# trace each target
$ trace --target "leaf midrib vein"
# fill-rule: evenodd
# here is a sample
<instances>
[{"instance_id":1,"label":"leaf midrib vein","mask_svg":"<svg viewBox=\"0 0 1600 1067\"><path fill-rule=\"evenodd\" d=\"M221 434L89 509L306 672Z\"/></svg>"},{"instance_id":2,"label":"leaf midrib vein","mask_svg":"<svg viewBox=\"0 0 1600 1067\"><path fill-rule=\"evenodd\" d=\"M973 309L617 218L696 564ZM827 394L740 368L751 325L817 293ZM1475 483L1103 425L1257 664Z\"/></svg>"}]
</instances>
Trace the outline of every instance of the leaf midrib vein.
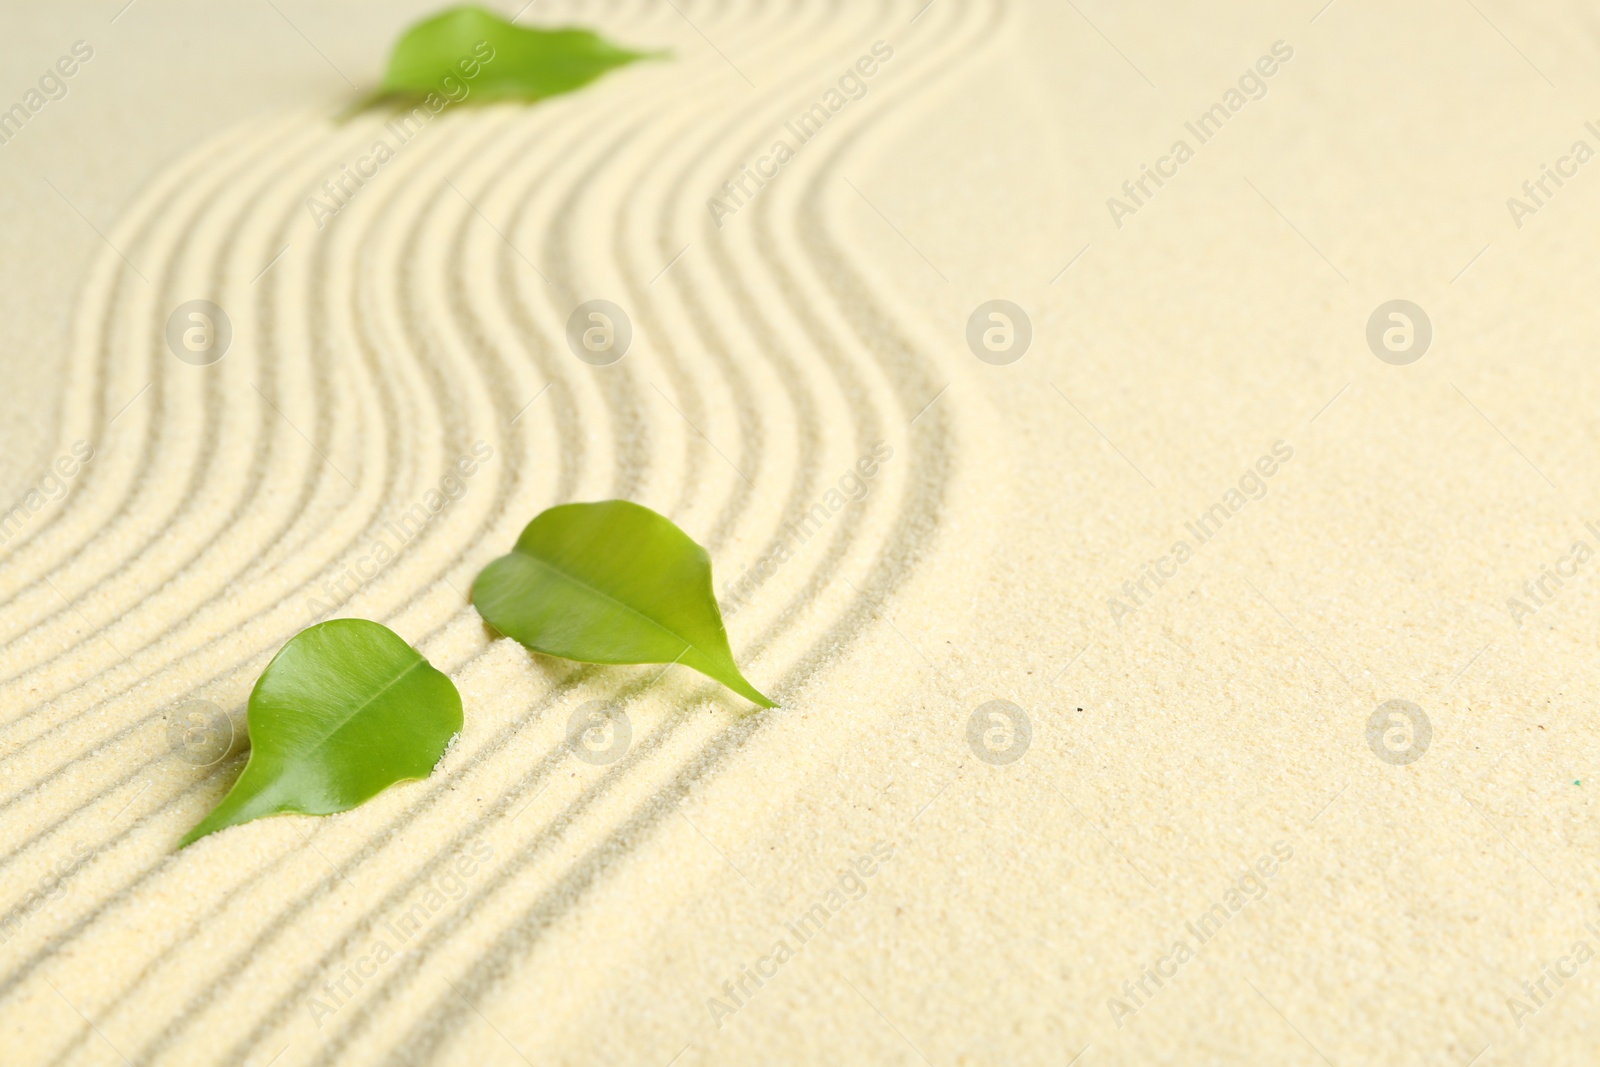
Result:
<instances>
[{"instance_id":1,"label":"leaf midrib vein","mask_svg":"<svg viewBox=\"0 0 1600 1067\"><path fill-rule=\"evenodd\" d=\"M334 727L321 735L314 744L300 750L300 755L308 755L321 749L329 739L340 731L382 696L412 673L427 662L424 657L419 657L395 676L390 681L343 717Z\"/></svg>"},{"instance_id":2,"label":"leaf midrib vein","mask_svg":"<svg viewBox=\"0 0 1600 1067\"><path fill-rule=\"evenodd\" d=\"M661 622L552 563L519 548L517 554L524 556L569 582L582 588L638 617L669 636L681 642L707 660L714 660L706 652L690 641Z\"/></svg>"}]
</instances>

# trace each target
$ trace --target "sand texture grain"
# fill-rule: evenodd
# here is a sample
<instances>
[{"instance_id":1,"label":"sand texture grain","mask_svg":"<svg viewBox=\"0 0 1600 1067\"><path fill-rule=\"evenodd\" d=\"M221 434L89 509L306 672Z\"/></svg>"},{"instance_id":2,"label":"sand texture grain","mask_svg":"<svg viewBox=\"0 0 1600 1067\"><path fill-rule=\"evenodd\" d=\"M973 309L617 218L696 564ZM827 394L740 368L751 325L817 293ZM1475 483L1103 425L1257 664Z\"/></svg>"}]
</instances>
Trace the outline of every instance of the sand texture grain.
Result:
<instances>
[{"instance_id":1,"label":"sand texture grain","mask_svg":"<svg viewBox=\"0 0 1600 1067\"><path fill-rule=\"evenodd\" d=\"M1600 224L1600 120L1600 14L1581 4L1243 4L1214 9L979 1L539 3L524 23L589 25L626 44L673 51L538 105L455 106L403 139L385 110L334 120L420 6L169 5L31 10L1 50L20 87L80 37L96 55L0 152L6 228L0 502L24 501L0 553L0 1062L32 1065L819 1064L1574 1064L1600 1060L1596 825L1600 506L1592 235ZM467 724L434 774L333 818L268 818L175 849L243 767L248 691L270 656L299 629L336 614L384 622L456 681ZM764 712L686 668L588 666L535 655L488 630L463 594L543 507L611 497L652 506L709 549L738 664L781 707ZM566 338L574 308L601 298L626 310L632 345L610 366L580 361ZM215 363L175 359L168 318L193 299L223 308L233 340ZM1424 309L1432 337L1421 359L1379 358L1368 318L1395 299ZM1032 341L1012 362L970 343L973 309L998 299L1022 309ZM306 202L383 140L392 155L331 213ZM592 700L622 708L627 726L573 743L569 723ZM213 763L182 746L197 701L222 711Z\"/></svg>"}]
</instances>

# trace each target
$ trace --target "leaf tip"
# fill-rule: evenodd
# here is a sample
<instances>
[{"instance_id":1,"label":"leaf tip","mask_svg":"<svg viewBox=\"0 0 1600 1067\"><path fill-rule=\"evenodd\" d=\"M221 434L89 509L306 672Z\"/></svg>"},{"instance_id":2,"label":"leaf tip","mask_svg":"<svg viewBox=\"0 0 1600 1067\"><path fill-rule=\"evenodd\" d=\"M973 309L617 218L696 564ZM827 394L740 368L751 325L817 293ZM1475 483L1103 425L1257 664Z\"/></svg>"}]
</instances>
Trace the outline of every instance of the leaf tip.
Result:
<instances>
[{"instance_id":1,"label":"leaf tip","mask_svg":"<svg viewBox=\"0 0 1600 1067\"><path fill-rule=\"evenodd\" d=\"M180 851L197 841L225 827L220 825L212 825L212 819L209 814L205 819L189 830L180 840L178 847Z\"/></svg>"},{"instance_id":2,"label":"leaf tip","mask_svg":"<svg viewBox=\"0 0 1600 1067\"><path fill-rule=\"evenodd\" d=\"M768 698L753 686L741 673L734 669L731 678L718 678L717 680L742 696L764 709L770 709L779 707L778 703Z\"/></svg>"}]
</instances>

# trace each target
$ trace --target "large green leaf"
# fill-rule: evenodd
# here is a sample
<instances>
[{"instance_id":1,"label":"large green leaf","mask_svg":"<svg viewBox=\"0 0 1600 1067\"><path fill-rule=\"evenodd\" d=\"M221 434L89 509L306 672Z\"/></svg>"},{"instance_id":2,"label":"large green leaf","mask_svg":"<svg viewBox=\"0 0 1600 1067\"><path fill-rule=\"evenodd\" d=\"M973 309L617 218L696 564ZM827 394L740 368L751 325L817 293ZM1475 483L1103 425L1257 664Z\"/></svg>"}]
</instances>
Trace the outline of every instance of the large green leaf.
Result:
<instances>
[{"instance_id":1,"label":"large green leaf","mask_svg":"<svg viewBox=\"0 0 1600 1067\"><path fill-rule=\"evenodd\" d=\"M454 8L415 24L397 42L379 92L380 97L418 97L437 92L442 98L478 100L513 99L532 101L578 89L614 68L661 53L638 52L616 46L591 31L573 28L550 30L520 27L481 7L465 6Z\"/></svg>"},{"instance_id":2,"label":"large green leaf","mask_svg":"<svg viewBox=\"0 0 1600 1067\"><path fill-rule=\"evenodd\" d=\"M251 754L244 772L218 806L181 840L180 848L212 832L268 815L284 813L323 815L352 809L399 780L426 778L463 724L462 701L451 680L388 628L365 619L334 619L303 630L280 649L259 678L249 699L248 718Z\"/></svg>"},{"instance_id":3,"label":"large green leaf","mask_svg":"<svg viewBox=\"0 0 1600 1067\"><path fill-rule=\"evenodd\" d=\"M748 683L735 664L714 594L709 554L666 517L632 502L616 500L555 506L541 513L522 532L513 551L487 565L473 584L473 603L492 626L537 652L582 661L613 664L682 663L710 677L765 708L777 706Z\"/></svg>"}]
</instances>

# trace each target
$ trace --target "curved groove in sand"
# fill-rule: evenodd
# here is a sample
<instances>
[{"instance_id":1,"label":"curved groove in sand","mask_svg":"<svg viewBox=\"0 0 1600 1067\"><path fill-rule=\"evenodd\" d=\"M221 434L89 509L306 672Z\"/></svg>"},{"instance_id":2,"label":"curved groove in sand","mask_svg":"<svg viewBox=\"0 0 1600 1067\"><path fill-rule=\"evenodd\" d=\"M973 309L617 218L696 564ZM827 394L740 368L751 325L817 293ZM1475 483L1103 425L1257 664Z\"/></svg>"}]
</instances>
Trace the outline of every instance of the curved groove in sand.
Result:
<instances>
[{"instance_id":1,"label":"curved groove in sand","mask_svg":"<svg viewBox=\"0 0 1600 1067\"><path fill-rule=\"evenodd\" d=\"M225 1039L201 1022L228 1019L231 1063L271 1044L307 987L395 902L475 833L517 833L514 856L426 938L429 954L482 932L491 947L461 973L468 989L488 988L612 861L767 720L728 713L717 687L682 678L551 664L489 637L453 587L501 549L538 508L598 490L645 499L695 531L717 552L737 541L748 559L776 547L784 524L831 472L820 457L842 425L853 450L907 418L937 388L833 230L824 190L856 136L888 113L893 97L862 117L782 189L758 202L743 237L719 244L698 196L741 162L792 100L771 92L731 113L701 84L706 132L657 124L662 73L641 68L636 76L530 112L466 114L351 207L298 275L281 262L256 300L261 337L283 367L234 412L218 403L214 425L254 418L271 446L242 442L235 503L177 553L168 545L189 502L149 529L137 550L171 583L227 537L272 530L259 552L211 574L196 602L215 613L179 615L104 574L81 592L109 597L130 632L149 615L150 638L127 642L151 680L123 678L99 651L75 659L62 715L25 740L77 728L70 761L35 768L50 825L4 863L44 854L87 810L118 806L140 774L162 774L160 707L191 693L237 693L277 644L306 623L302 602L375 536L390 508L403 508L479 435L497 449L492 490L476 482L462 504L352 598L347 610L387 621L454 676L509 689L504 723L460 744L442 773L348 819L319 820L231 870L229 885L170 942L115 967L124 978L95 1016L140 1037L134 1061L222 1052ZM873 616L865 596L819 611L818 594L853 559L879 598L906 578L901 562L936 530L942 476L956 427L952 403L919 425L888 491L840 519L821 550L740 617L740 655L791 691L838 654ZM70 943L83 952L128 923L142 896L174 891L199 850L169 855L170 841L219 794L224 774L189 780L171 774L119 831L99 835L98 855L126 873L0 980L0 998L33 995L39 966ZM800 94L883 16L876 9L843 26L820 4L798 14L769 5L719 28L742 54L768 57L763 77ZM592 686L615 694L650 723L624 761L512 832L508 824L550 785L566 753L557 709ZM619 293L634 313L637 356L597 374L566 357L560 329L576 301ZM217 288L244 283L236 223L198 227L152 200L138 229L228 234L212 255ZM341 1019L325 1063L376 1028L427 954L393 970L360 1010ZM953 58L985 35L972 7L950 4L924 25L920 46ZM393 1062L412 1062L447 1041L462 1008L440 999L389 1053ZM277 195L240 197L265 235L285 233L303 187L288 180ZM327 173L359 137L310 139L304 170ZM88 313L108 333L128 315L111 282ZM516 917L491 916L485 902L519 873ZM144 353L160 364L159 305L146 307ZM558 861L551 844L574 833L588 843L575 860ZM358 457L353 485L314 452ZM291 402L316 411L289 431L272 423ZM655 276L686 236L704 253ZM830 31L797 57L794 38L816 24ZM336 858L337 872L307 861L302 840ZM281 142L256 143L257 166L284 157ZM454 794L488 789L490 802L467 812ZM293 933L326 947L311 961L299 957ZM544 417L514 417L542 387ZM68 1059L85 1035L63 1034L57 1060ZM346 876L361 875L365 891L353 911ZM107 354L92 391L103 412ZM187 992L161 1001L154 978ZM54 522L99 498L83 492ZM230 456L200 456L207 477ZM286 487L272 482L280 465L295 473ZM570 148L542 161L530 147ZM721 12L691 9L710 26ZM774 660L780 640L800 647ZM121 774L110 790L87 785Z\"/></svg>"}]
</instances>

